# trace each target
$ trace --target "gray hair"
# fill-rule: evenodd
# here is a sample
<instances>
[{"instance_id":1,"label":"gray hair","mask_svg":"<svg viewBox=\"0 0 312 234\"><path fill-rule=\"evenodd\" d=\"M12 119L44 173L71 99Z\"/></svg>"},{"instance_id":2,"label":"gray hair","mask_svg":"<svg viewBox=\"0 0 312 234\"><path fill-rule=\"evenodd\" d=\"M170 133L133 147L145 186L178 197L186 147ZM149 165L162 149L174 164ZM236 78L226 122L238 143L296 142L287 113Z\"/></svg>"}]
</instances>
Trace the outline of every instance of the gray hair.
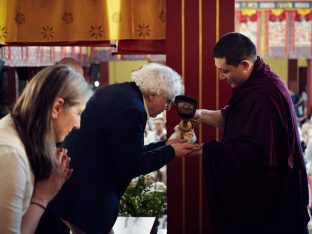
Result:
<instances>
[{"instance_id":1,"label":"gray hair","mask_svg":"<svg viewBox=\"0 0 312 234\"><path fill-rule=\"evenodd\" d=\"M131 73L131 80L134 81L144 95L152 94L156 94L162 96L166 96L172 100L178 95L184 94L184 86L182 82L181 76L175 71L168 66L156 63L150 63L144 65L138 70Z\"/></svg>"},{"instance_id":2,"label":"gray hair","mask_svg":"<svg viewBox=\"0 0 312 234\"><path fill-rule=\"evenodd\" d=\"M92 94L92 90L81 75L68 66L64 65L55 65L43 69L33 77L26 87L14 106L11 112L15 125L21 139L24 144L28 158L35 176L36 180L47 178L57 167L57 160L55 146L55 136L51 114L52 107L56 98L63 98L65 109L86 102Z\"/></svg>"}]
</instances>

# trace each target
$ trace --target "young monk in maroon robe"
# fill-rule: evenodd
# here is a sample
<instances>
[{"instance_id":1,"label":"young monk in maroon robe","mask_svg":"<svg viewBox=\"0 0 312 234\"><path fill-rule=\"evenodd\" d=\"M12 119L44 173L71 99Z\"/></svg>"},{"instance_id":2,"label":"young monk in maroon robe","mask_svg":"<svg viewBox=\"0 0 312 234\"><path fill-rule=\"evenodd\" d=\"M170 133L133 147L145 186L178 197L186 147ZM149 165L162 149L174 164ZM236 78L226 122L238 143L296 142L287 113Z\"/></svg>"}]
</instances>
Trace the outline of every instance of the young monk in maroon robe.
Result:
<instances>
[{"instance_id":1,"label":"young monk in maroon robe","mask_svg":"<svg viewBox=\"0 0 312 234\"><path fill-rule=\"evenodd\" d=\"M212 141L206 142L203 147L203 160L206 189L206 196L214 234L302 234L307 232L308 215L307 211L308 199L308 189L306 172L299 140L297 122L293 104L287 88L280 78L256 55L256 48L250 39L239 33L230 33L223 36L216 44L214 50L215 64L219 72L220 79L228 82L232 88L232 95L227 106L220 110L215 111L205 110L198 110L195 116L199 122L213 126L225 128L222 142Z\"/></svg>"}]
</instances>

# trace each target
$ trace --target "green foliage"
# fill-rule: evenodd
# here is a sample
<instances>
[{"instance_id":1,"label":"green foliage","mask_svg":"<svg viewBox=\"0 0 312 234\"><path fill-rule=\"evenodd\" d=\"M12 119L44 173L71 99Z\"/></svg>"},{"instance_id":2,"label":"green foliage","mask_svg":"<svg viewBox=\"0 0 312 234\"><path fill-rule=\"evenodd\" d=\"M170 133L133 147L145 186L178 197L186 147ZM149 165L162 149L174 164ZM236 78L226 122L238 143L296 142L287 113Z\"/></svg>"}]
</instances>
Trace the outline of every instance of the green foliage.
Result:
<instances>
[{"instance_id":1,"label":"green foliage","mask_svg":"<svg viewBox=\"0 0 312 234\"><path fill-rule=\"evenodd\" d=\"M153 176L150 174L144 176L140 176L132 181L123 195L120 204L120 210L119 215L122 216L145 217L159 217L165 213L166 207L166 185L160 182L154 182Z\"/></svg>"}]
</instances>

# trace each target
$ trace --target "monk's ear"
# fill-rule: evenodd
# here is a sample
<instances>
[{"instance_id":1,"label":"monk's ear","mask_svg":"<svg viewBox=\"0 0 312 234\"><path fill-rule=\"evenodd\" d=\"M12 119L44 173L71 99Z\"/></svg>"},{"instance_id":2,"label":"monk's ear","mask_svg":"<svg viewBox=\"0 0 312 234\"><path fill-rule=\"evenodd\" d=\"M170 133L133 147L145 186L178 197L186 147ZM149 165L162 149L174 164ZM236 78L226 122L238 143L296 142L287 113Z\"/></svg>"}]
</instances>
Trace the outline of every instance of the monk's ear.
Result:
<instances>
[{"instance_id":1,"label":"monk's ear","mask_svg":"<svg viewBox=\"0 0 312 234\"><path fill-rule=\"evenodd\" d=\"M56 98L53 104L51 111L52 119L57 119L61 110L64 106L64 99L62 98Z\"/></svg>"},{"instance_id":2,"label":"monk's ear","mask_svg":"<svg viewBox=\"0 0 312 234\"><path fill-rule=\"evenodd\" d=\"M252 63L248 60L242 60L240 64L239 64L244 72L248 72L252 66Z\"/></svg>"}]
</instances>

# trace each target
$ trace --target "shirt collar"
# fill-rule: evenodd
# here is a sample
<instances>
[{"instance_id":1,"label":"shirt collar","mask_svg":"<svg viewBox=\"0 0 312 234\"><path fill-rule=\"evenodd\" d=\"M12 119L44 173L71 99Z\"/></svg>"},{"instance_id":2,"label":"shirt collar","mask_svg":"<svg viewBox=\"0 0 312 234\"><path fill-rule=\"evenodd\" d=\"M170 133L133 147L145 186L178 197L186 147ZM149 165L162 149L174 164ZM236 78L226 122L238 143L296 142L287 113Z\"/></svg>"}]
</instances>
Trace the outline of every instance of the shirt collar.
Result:
<instances>
[{"instance_id":1,"label":"shirt collar","mask_svg":"<svg viewBox=\"0 0 312 234\"><path fill-rule=\"evenodd\" d=\"M143 98L143 100L145 109L147 114L147 120L148 118L149 120L150 116L147 106L144 95Z\"/></svg>"}]
</instances>

